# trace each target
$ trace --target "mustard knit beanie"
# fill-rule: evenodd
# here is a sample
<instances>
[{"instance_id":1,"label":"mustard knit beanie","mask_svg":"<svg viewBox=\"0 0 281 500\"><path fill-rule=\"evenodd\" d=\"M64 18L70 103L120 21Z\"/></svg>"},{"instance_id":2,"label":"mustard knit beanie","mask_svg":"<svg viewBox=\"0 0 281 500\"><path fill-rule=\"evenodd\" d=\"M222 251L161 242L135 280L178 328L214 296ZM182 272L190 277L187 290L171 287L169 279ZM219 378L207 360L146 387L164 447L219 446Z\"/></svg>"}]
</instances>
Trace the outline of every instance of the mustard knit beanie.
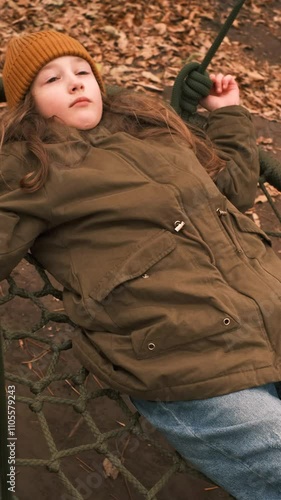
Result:
<instances>
[{"instance_id":1,"label":"mustard knit beanie","mask_svg":"<svg viewBox=\"0 0 281 500\"><path fill-rule=\"evenodd\" d=\"M13 38L8 45L6 55L3 71L3 81L4 89L8 106L13 107L19 104L26 94L35 77L42 67L52 60L59 57L66 56L76 56L85 59L90 65L102 92L104 88L101 76L92 58L85 48L76 40L68 35L53 31L42 31L36 33L28 34Z\"/></svg>"}]
</instances>

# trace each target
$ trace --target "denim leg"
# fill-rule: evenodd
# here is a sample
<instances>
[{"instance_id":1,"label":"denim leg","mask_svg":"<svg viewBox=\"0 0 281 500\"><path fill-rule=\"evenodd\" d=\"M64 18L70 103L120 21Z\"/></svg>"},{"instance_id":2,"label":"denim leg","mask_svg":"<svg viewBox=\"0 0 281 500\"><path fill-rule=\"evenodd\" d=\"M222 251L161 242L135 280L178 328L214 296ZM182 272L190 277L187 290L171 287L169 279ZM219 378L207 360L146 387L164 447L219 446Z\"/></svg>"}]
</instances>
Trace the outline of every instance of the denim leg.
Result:
<instances>
[{"instance_id":1,"label":"denim leg","mask_svg":"<svg viewBox=\"0 0 281 500\"><path fill-rule=\"evenodd\" d=\"M157 429L161 432L177 451L199 470L217 484L221 486L238 500L281 500L281 402L277 394L274 384L266 385L204 400L167 402L157 401L131 400L141 414Z\"/></svg>"}]
</instances>

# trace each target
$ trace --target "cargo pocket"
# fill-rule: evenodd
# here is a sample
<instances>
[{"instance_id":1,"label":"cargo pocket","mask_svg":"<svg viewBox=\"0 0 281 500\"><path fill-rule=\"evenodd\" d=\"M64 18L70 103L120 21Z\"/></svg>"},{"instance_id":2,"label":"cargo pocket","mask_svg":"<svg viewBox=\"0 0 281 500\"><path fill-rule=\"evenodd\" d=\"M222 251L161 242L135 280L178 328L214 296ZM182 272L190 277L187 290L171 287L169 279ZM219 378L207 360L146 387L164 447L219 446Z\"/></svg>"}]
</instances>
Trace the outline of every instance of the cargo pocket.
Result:
<instances>
[{"instance_id":1,"label":"cargo pocket","mask_svg":"<svg viewBox=\"0 0 281 500\"><path fill-rule=\"evenodd\" d=\"M232 299L232 290L220 278L213 266L207 269L214 272L214 280L208 279L208 288L200 270L191 268L195 275L195 280L188 273L184 276L189 257L188 251L177 243L177 237L166 230L161 230L132 248L129 255L103 278L90 295L100 306L101 312L97 309L100 319L104 310L119 329L118 334L111 337L111 350L116 353L132 348L138 360L157 356L162 353L176 349L187 349L194 352L203 348L212 349L218 343L224 342L222 337L236 330L241 326L237 311Z\"/></svg>"},{"instance_id":2,"label":"cargo pocket","mask_svg":"<svg viewBox=\"0 0 281 500\"><path fill-rule=\"evenodd\" d=\"M145 359L155 357L174 350L186 350L193 353L211 350L215 349L229 341L228 335L233 333L232 341L235 341L235 331L241 327L237 315L232 314L228 311L218 310L217 308L206 303L204 306L202 303L202 312L193 311L187 308L186 315L187 321L179 323L178 325L169 325L168 320L166 325L162 325L158 328L134 331L131 336L132 344L135 354L138 359ZM202 321L203 313L206 320Z\"/></svg>"}]
</instances>

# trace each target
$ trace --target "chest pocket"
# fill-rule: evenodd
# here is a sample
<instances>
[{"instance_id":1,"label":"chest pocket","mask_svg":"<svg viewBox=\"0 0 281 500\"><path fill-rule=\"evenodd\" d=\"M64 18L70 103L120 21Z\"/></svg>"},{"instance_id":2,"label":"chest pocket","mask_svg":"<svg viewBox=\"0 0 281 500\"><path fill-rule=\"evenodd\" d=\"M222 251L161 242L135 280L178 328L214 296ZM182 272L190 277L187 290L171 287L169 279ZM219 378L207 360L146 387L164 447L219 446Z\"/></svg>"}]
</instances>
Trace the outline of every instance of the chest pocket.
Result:
<instances>
[{"instance_id":1,"label":"chest pocket","mask_svg":"<svg viewBox=\"0 0 281 500\"><path fill-rule=\"evenodd\" d=\"M236 212L235 210L229 209L229 213L232 221L232 224L240 246L242 250L249 259L253 259L258 266L260 266L261 270L264 270L280 282L281 282L281 269L280 260L271 247L272 245L271 241L265 232L261 229L251 220L241 214Z\"/></svg>"},{"instance_id":2,"label":"chest pocket","mask_svg":"<svg viewBox=\"0 0 281 500\"><path fill-rule=\"evenodd\" d=\"M242 249L249 258L256 258L266 252L266 247L271 246L271 241L264 231L257 226L252 220L245 216L235 211L230 208L228 211L231 217L238 238Z\"/></svg>"}]
</instances>

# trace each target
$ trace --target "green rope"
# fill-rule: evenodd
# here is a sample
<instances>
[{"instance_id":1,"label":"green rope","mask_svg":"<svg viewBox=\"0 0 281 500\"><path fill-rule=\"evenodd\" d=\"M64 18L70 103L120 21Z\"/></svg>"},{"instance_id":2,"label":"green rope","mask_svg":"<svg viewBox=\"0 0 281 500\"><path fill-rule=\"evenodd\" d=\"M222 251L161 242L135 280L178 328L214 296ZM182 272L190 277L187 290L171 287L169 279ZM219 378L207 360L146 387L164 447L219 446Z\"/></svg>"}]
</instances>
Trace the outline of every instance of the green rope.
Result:
<instances>
[{"instance_id":1,"label":"green rope","mask_svg":"<svg viewBox=\"0 0 281 500\"><path fill-rule=\"evenodd\" d=\"M281 192L281 165L279 161L261 148L259 148L259 153L261 178L260 181L263 182L267 182L273 186Z\"/></svg>"},{"instance_id":2,"label":"green rope","mask_svg":"<svg viewBox=\"0 0 281 500\"><path fill-rule=\"evenodd\" d=\"M237 16L245 1L246 0L239 0L232 10L221 29L209 50L208 51L200 65L200 69L199 71L203 73L206 69L222 42Z\"/></svg>"},{"instance_id":3,"label":"green rope","mask_svg":"<svg viewBox=\"0 0 281 500\"><path fill-rule=\"evenodd\" d=\"M265 195L272 209L280 223L281 223L281 215L276 208L273 200L269 193L265 187L264 182L262 176L259 181L259 185L261 189ZM273 236L276 236L281 237L281 233L269 232L266 233L269 234Z\"/></svg>"},{"instance_id":4,"label":"green rope","mask_svg":"<svg viewBox=\"0 0 281 500\"><path fill-rule=\"evenodd\" d=\"M199 62L191 62L183 67L176 78L173 86L171 100L171 104L177 113L182 117L184 121L188 121L189 117L195 113L197 109L200 100L208 95L213 84L206 71L202 74L199 70L200 66Z\"/></svg>"},{"instance_id":5,"label":"green rope","mask_svg":"<svg viewBox=\"0 0 281 500\"><path fill-rule=\"evenodd\" d=\"M224 38L238 14L245 1L246 0L240 0L234 7L225 22L203 60L201 64L195 61L187 64L182 68L175 80L172 91L171 101L171 105L182 118L186 122L190 125L194 125L199 128L204 129L207 121L205 117L201 116L197 113L197 108L200 100L208 95L212 86L212 82L209 77L206 71L208 65L218 49ZM260 180L261 188L265 180L281 192L281 163L272 157L265 151L259 148L260 172ZM272 208L280 221L280 216L277 211L272 202L270 201ZM275 233L276 237L280 235Z\"/></svg>"},{"instance_id":6,"label":"green rope","mask_svg":"<svg viewBox=\"0 0 281 500\"><path fill-rule=\"evenodd\" d=\"M260 174L259 185L261 189L265 195L271 207L279 222L281 223L281 215L277 209L275 204L270 194L263 183L267 182L274 187L280 191L281 191L281 163L275 158L270 155L260 147L259 150L260 170ZM281 232L266 231L269 236L281 237Z\"/></svg>"},{"instance_id":7,"label":"green rope","mask_svg":"<svg viewBox=\"0 0 281 500\"><path fill-rule=\"evenodd\" d=\"M239 0L232 10L219 32L204 58L201 64L197 63L189 63L184 66L178 75L173 86L171 101L171 105L180 116L186 121L188 121L188 116L195 113L200 100L208 95L212 85L212 83L208 76L206 70L209 64L219 47L228 31L232 25L245 1L246 0Z\"/></svg>"},{"instance_id":8,"label":"green rope","mask_svg":"<svg viewBox=\"0 0 281 500\"><path fill-rule=\"evenodd\" d=\"M232 25L245 1L246 0L239 0L230 13L210 48L204 58L201 64L197 63L188 63L179 73L176 79L172 90L171 103L172 106L179 115L186 121L188 121L188 116L193 113L195 113L200 100L207 96L212 85L212 83L206 72L207 67L221 44L226 34ZM187 105L185 101L191 101L191 106Z\"/></svg>"}]
</instances>

